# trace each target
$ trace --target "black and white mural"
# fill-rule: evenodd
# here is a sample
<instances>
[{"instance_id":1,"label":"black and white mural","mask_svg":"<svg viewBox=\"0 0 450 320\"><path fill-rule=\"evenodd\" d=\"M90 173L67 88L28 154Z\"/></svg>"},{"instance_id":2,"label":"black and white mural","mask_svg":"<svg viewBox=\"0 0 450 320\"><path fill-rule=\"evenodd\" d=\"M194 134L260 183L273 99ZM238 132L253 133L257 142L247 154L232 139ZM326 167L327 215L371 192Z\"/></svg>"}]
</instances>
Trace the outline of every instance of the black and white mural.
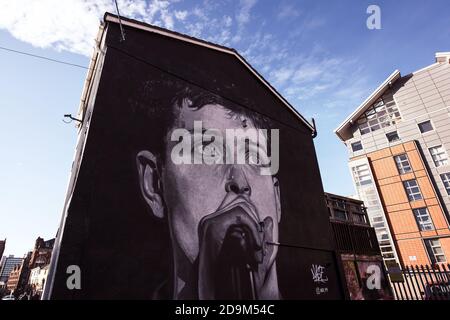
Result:
<instances>
[{"instance_id":1,"label":"black and white mural","mask_svg":"<svg viewBox=\"0 0 450 320\"><path fill-rule=\"evenodd\" d=\"M73 190L69 190L68 202L58 237L58 253L53 262L51 280L52 284L47 286L47 298L55 299L337 299L343 296L334 255L330 229L311 132L270 90L233 56L168 37L127 28L127 41L119 41L118 25L110 24L106 40L107 51L92 114L84 125L89 127L82 158L75 166L77 177ZM80 286L68 288L68 266L79 266Z\"/></svg>"}]
</instances>

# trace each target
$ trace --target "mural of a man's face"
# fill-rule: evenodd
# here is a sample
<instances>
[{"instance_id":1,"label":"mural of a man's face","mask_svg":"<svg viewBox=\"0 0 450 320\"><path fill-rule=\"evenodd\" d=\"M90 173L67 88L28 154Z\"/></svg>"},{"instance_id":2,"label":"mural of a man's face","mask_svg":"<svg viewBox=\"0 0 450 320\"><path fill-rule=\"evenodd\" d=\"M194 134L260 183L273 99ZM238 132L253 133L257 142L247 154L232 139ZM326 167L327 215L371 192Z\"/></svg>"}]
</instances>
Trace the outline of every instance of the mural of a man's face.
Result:
<instances>
[{"instance_id":1,"label":"mural of a man's face","mask_svg":"<svg viewBox=\"0 0 450 320\"><path fill-rule=\"evenodd\" d=\"M214 129L222 133L225 138L227 129L258 129L257 125L251 120L218 104L208 104L198 108L190 108L188 104L184 103L176 112L176 118L166 136L166 147L163 155L157 155L151 150L143 150L137 154L137 162L141 191L146 202L155 216L167 219L171 233L174 263L174 298L198 298L202 299L239 298L279 299L275 260L277 252L276 247L269 243L278 242L278 226L281 216L279 186L276 178L269 175L261 175L258 164L219 163L215 164L175 164L171 158L171 150L179 142L170 140L172 131L180 127L191 132L194 128L194 121L201 121L204 130ZM208 148L209 142L192 146L192 153L204 153Z\"/></svg>"}]
</instances>

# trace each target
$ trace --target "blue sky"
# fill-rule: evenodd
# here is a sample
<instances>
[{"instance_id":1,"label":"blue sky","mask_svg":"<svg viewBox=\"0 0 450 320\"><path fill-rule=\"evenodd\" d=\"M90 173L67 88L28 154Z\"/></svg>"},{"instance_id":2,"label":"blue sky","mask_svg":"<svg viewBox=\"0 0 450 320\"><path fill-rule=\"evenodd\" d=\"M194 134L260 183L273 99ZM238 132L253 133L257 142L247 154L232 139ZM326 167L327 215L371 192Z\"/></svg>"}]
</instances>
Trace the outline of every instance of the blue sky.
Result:
<instances>
[{"instance_id":1,"label":"blue sky","mask_svg":"<svg viewBox=\"0 0 450 320\"><path fill-rule=\"evenodd\" d=\"M186 1L138 1L123 0L118 2L122 14L177 31L235 48L307 118L315 117L319 133L315 143L325 190L344 195L354 194L347 163L346 149L332 131L396 68L404 75L433 63L436 51L450 51L450 2L446 0L420 1L370 1L356 0L312 1L222 0ZM59 224L76 140L76 130L73 124L64 124L62 118L65 113L76 114L86 73L84 69L57 64L0 50L0 116L3 121L0 127L0 238L7 238L6 254L22 255L31 249L37 236L48 238L54 237ZM106 10L114 13L113 0L64 0L17 1L0 0L0 46L87 66L99 20ZM369 30L366 26L367 8L372 3L381 8L381 30Z\"/></svg>"}]
</instances>

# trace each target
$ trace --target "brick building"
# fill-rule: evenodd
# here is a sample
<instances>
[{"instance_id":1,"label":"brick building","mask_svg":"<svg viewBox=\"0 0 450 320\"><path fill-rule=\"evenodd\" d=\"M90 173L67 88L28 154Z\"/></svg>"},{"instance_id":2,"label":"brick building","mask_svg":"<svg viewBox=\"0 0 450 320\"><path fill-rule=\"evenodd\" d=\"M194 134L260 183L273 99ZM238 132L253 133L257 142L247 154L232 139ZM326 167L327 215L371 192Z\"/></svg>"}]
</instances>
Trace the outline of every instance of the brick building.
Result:
<instances>
[{"instance_id":1,"label":"brick building","mask_svg":"<svg viewBox=\"0 0 450 320\"><path fill-rule=\"evenodd\" d=\"M30 293L30 291L41 293L43 284L42 279L46 277L55 239L51 239L46 241L40 237L35 240L35 245L32 252L31 250L24 258L10 260L15 263L12 266L10 261L8 266L8 276L5 281L7 290L17 296L21 295L23 293ZM38 286L35 280L33 283L34 287L29 286L31 270L35 270L35 268L39 270L37 277L41 283Z\"/></svg>"},{"instance_id":2,"label":"brick building","mask_svg":"<svg viewBox=\"0 0 450 320\"><path fill-rule=\"evenodd\" d=\"M29 268L30 270L37 267L42 267L49 264L50 262L52 252L55 240L54 238L46 241L42 238L38 237L35 244L29 263Z\"/></svg>"},{"instance_id":3,"label":"brick building","mask_svg":"<svg viewBox=\"0 0 450 320\"><path fill-rule=\"evenodd\" d=\"M16 264L10 273L6 286L8 291L16 296L22 294L26 289L28 283L29 273L29 264L31 257L31 252L29 252L24 258L20 264Z\"/></svg>"},{"instance_id":4,"label":"brick building","mask_svg":"<svg viewBox=\"0 0 450 320\"><path fill-rule=\"evenodd\" d=\"M371 225L375 228L383 257L388 266L399 262L402 266L420 264L430 264L447 262L450 257L450 237L449 220L450 198L450 169L447 150L450 150L450 53L436 53L436 63L402 77L397 69L334 131L348 148L350 169L359 197L365 202Z\"/></svg>"}]
</instances>

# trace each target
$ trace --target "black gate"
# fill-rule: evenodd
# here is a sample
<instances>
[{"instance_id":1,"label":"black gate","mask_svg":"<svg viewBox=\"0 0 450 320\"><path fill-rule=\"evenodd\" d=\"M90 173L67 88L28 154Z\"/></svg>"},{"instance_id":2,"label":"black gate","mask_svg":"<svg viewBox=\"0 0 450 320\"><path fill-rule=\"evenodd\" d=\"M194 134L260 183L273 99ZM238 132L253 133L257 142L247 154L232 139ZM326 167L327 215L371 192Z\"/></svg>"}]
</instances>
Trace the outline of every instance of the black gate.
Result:
<instances>
[{"instance_id":1,"label":"black gate","mask_svg":"<svg viewBox=\"0 0 450 320\"><path fill-rule=\"evenodd\" d=\"M397 300L450 300L450 264L435 264L437 265L430 266L426 265L406 266L403 270L399 269L395 271L388 272L393 291Z\"/></svg>"}]
</instances>

